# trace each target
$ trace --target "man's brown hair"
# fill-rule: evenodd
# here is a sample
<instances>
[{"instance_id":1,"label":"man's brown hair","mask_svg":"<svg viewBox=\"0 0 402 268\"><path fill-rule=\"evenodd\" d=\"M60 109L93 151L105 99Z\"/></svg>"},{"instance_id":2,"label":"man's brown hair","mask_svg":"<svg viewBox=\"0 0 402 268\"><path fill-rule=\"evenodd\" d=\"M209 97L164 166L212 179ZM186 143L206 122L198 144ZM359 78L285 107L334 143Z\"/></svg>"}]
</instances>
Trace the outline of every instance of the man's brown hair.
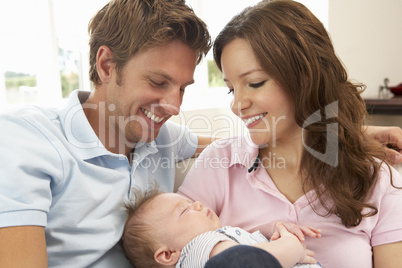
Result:
<instances>
[{"instance_id":1,"label":"man's brown hair","mask_svg":"<svg viewBox=\"0 0 402 268\"><path fill-rule=\"evenodd\" d=\"M161 45L166 45L175 40L180 41L187 45L192 49L198 53L198 64L211 48L211 38L205 24L183 0L111 0L91 19L88 29L90 36L90 56L89 54L90 68L89 74L91 79L95 86L101 84L97 71L97 53L100 47L105 45L112 51L113 55L112 61L116 64L116 68L119 75L127 62L137 53L145 49Z\"/></svg>"}]
</instances>

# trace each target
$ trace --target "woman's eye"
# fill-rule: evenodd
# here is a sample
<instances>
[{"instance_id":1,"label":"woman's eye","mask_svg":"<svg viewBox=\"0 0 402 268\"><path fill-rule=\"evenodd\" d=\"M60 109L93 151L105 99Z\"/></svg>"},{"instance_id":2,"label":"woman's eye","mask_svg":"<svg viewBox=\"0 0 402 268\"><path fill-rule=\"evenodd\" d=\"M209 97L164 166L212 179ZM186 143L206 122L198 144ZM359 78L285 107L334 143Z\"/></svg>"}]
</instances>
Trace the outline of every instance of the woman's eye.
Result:
<instances>
[{"instance_id":1,"label":"woman's eye","mask_svg":"<svg viewBox=\"0 0 402 268\"><path fill-rule=\"evenodd\" d=\"M250 87L254 88L258 88L264 85L266 81L261 81L263 82L249 84Z\"/></svg>"},{"instance_id":2,"label":"woman's eye","mask_svg":"<svg viewBox=\"0 0 402 268\"><path fill-rule=\"evenodd\" d=\"M229 89L228 93L226 94L233 94L234 93L234 89Z\"/></svg>"}]
</instances>

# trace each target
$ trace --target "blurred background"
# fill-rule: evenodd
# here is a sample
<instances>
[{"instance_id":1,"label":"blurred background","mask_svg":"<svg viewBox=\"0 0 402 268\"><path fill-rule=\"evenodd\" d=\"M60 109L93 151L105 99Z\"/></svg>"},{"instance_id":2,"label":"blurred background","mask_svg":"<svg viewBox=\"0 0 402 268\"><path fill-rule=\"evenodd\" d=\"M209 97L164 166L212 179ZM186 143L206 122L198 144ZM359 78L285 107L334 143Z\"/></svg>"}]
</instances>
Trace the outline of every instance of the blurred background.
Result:
<instances>
[{"instance_id":1,"label":"blurred background","mask_svg":"<svg viewBox=\"0 0 402 268\"><path fill-rule=\"evenodd\" d=\"M66 100L70 93L77 89L91 91L92 87L88 77L88 37L87 28L90 18L109 1L106 0L0 0L0 111L16 105L35 104L58 105ZM296 0L307 6L322 22L329 32L334 44L336 52L344 63L351 79L366 84L368 89L363 93L363 98L378 98L380 87L384 85L384 78L389 78L389 87L402 83L402 0L385 0L381 1L367 0ZM187 88L180 115L170 120L189 126L195 133L222 136L231 136L241 134L246 131L242 123L230 112L229 105L231 98L219 72L212 59L211 52L197 68L195 75L196 83ZM256 4L259 0L187 0L187 2L207 24L213 39L230 19L247 6ZM371 114L366 123L374 125L393 125L402 126L402 113Z\"/></svg>"},{"instance_id":2,"label":"blurred background","mask_svg":"<svg viewBox=\"0 0 402 268\"><path fill-rule=\"evenodd\" d=\"M74 89L92 90L88 77L88 38L87 29L88 23L93 14L109 1L103 0L15 0L0 2L0 109L14 104L29 103L61 103ZM345 64L351 78L364 83L368 86L365 97L377 97L379 88L383 83L385 77L389 78L389 85L396 85L402 82L402 21L399 16L402 12L402 1L398 0L369 1L365 0L299 0L304 4L322 21L332 37L337 53ZM184 111L190 110L228 107L230 98L210 54L197 68L195 76L196 83L187 89L182 107ZM187 0L187 2L207 24L213 37L215 37L231 17L247 6L255 4L258 0Z\"/></svg>"}]
</instances>

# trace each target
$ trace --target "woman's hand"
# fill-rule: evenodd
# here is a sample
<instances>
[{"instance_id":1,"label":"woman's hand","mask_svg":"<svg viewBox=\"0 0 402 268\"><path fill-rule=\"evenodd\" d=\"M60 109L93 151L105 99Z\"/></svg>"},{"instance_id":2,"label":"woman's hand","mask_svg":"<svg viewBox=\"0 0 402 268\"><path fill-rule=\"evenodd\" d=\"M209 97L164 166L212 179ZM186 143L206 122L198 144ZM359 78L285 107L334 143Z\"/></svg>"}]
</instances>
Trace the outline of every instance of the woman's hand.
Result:
<instances>
[{"instance_id":1,"label":"woman's hand","mask_svg":"<svg viewBox=\"0 0 402 268\"><path fill-rule=\"evenodd\" d=\"M298 225L291 222L281 221L276 221L274 227L274 231L271 237L271 240L275 240L279 238L280 236L279 227L283 226L284 227L285 227L287 231L296 236L301 242L305 242L305 236L307 236L315 238L320 238L321 236L321 230L313 227L303 226Z\"/></svg>"},{"instance_id":2,"label":"woman's hand","mask_svg":"<svg viewBox=\"0 0 402 268\"><path fill-rule=\"evenodd\" d=\"M307 249L305 245L294 234L290 233L287 229L282 223L278 223L276 226L277 231L280 237L274 241L268 242L261 242L253 244L253 246L261 248L269 252L278 260L282 267L293 267L297 263L305 263L314 264L318 262L314 257L314 252Z\"/></svg>"},{"instance_id":3,"label":"woman's hand","mask_svg":"<svg viewBox=\"0 0 402 268\"><path fill-rule=\"evenodd\" d=\"M305 236L318 238L321 237L321 230L313 227L300 226L291 222L284 221L278 220L279 221L274 221L267 224L261 225L254 228L249 232L259 231L266 237L272 240L277 240L280 236L278 229L278 225L283 225L287 231L294 235L302 242L305 240Z\"/></svg>"},{"instance_id":4,"label":"woman's hand","mask_svg":"<svg viewBox=\"0 0 402 268\"><path fill-rule=\"evenodd\" d=\"M300 242L302 248L300 248L301 254L299 255L300 257L297 263L304 263L313 264L317 263L317 261L314 257L314 252L306 248L306 246L303 242L299 241L299 244ZM276 227L278 235L278 239L291 238L295 238L300 240L300 238L292 233L288 231L288 229L282 224L284 223L277 222ZM293 226L292 229L296 229ZM292 224L296 226L298 225Z\"/></svg>"}]
</instances>

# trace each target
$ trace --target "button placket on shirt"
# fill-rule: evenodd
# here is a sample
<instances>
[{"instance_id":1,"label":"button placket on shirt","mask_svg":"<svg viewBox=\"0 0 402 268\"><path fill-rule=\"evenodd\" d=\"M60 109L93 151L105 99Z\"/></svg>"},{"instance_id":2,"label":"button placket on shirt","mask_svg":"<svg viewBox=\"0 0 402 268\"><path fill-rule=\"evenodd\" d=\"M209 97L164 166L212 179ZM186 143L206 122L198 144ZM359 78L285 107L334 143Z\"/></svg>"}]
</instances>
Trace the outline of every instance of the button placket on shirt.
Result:
<instances>
[{"instance_id":1,"label":"button placket on shirt","mask_svg":"<svg viewBox=\"0 0 402 268\"><path fill-rule=\"evenodd\" d=\"M132 160L131 168L130 173L130 187L135 184L136 174L137 171L141 164L148 155L156 153L159 150L154 146L150 144L145 144L144 146L137 148L134 152L134 156ZM145 172L147 171L142 171Z\"/></svg>"}]
</instances>

